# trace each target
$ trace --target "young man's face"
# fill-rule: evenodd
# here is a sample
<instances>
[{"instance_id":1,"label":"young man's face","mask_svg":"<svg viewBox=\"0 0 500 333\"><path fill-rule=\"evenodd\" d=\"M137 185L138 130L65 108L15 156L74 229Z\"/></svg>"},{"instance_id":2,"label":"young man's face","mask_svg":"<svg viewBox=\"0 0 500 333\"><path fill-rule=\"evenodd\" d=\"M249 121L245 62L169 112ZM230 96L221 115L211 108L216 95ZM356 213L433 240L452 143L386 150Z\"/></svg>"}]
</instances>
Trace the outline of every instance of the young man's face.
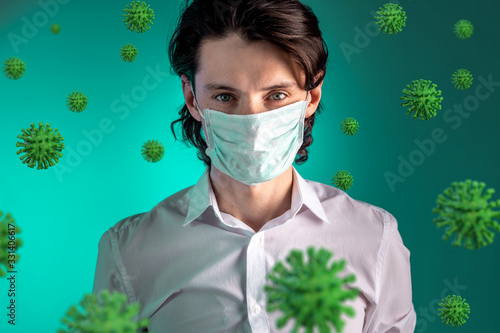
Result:
<instances>
[{"instance_id":1,"label":"young man's face","mask_svg":"<svg viewBox=\"0 0 500 333\"><path fill-rule=\"evenodd\" d=\"M200 64L195 80L195 91L198 108L201 112L208 108L230 114L246 115L269 111L307 99L307 91L301 88L305 82L305 74L301 72L299 66L295 63L278 47L266 42L261 41L248 44L237 35L233 34L221 40L206 40L200 48ZM196 110L187 103L190 112L195 119L202 122L206 134L205 123ZM308 108L306 119L315 111ZM276 87L269 89L271 86L290 85L289 87ZM183 75L183 81L188 82L187 87L189 87L189 81ZM224 86L228 88L219 88L209 85Z\"/></svg>"}]
</instances>

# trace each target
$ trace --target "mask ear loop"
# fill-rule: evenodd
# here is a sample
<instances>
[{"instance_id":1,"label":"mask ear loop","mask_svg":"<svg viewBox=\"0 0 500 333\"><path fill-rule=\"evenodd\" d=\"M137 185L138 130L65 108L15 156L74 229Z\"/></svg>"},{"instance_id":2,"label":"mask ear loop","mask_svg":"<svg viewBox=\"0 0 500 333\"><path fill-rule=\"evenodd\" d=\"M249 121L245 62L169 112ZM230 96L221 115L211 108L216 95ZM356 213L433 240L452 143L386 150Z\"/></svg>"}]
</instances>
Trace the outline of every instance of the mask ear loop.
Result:
<instances>
[{"instance_id":1,"label":"mask ear loop","mask_svg":"<svg viewBox=\"0 0 500 333\"><path fill-rule=\"evenodd\" d=\"M197 110L201 117L202 115L203 119L204 117L200 111L198 105L200 104L198 104L196 96L191 82L190 83L191 91L192 91L194 98L195 106Z\"/></svg>"}]
</instances>

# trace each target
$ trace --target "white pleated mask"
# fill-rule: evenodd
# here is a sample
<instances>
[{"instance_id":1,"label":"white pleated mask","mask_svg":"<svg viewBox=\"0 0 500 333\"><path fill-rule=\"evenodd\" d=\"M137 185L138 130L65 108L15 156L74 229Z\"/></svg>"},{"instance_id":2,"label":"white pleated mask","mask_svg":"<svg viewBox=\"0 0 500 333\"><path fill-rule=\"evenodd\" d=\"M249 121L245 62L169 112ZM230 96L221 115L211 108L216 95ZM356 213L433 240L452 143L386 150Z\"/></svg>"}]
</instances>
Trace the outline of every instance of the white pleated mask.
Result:
<instances>
[{"instance_id":1,"label":"white pleated mask","mask_svg":"<svg viewBox=\"0 0 500 333\"><path fill-rule=\"evenodd\" d=\"M304 122L308 103L309 92L308 90L306 100L287 105L274 110L256 114L244 115L227 114L223 112L210 109L204 109L203 115L198 108L198 103L195 104L198 111L205 121L207 141L208 147L205 152L211 159L217 169L235 179L248 185L257 185L271 180L285 172L293 162L303 142ZM194 89L190 86L194 95Z\"/></svg>"}]
</instances>

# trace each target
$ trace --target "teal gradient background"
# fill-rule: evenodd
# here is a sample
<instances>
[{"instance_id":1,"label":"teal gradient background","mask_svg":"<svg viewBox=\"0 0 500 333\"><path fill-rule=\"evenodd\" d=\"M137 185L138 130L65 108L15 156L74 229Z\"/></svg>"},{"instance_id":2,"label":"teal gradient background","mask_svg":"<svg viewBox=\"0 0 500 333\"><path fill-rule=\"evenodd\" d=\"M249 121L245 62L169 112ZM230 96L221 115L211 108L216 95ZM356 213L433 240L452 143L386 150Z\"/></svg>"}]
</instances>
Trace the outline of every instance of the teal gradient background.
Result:
<instances>
[{"instance_id":1,"label":"teal gradient background","mask_svg":"<svg viewBox=\"0 0 500 333\"><path fill-rule=\"evenodd\" d=\"M196 157L197 150L174 140L170 127L184 101L180 79L170 74L166 44L176 24L181 1L147 0L156 13L151 29L141 34L127 30L121 16L128 1L35 1L0 1L0 62L18 55L27 65L25 76L14 81L0 74L0 211L11 213L22 230L23 247L19 249L20 261L16 266L16 326L7 325L8 280L0 279L0 332L56 332L68 308L92 290L99 238L106 230L125 217L148 211L165 198L196 183L206 168ZM307 163L295 167L304 178L331 185L333 175L340 170L349 170L354 177L354 184L347 192L351 197L386 209L396 217L404 243L411 253L413 301L418 316L416 332L493 332L498 330L500 283L500 235L492 245L474 251L451 247L451 239L443 242L444 229L438 229L433 222L437 195L456 181L471 179L485 182L488 188L498 189L492 199L500 198L499 154L500 132L500 49L499 28L500 4L490 0L400 1L408 17L405 29L396 35L375 34L372 13L387 2L381 1L336 1L308 0L317 16L330 52L329 65L322 92L323 112L317 116ZM65 150L59 164L47 170L33 169L22 163L15 146L22 129L39 122L48 123L64 137ZM415 79L431 80L442 92L442 108L435 117L426 121L414 120L401 105L402 90ZM436 310L440 298L449 294L462 295L471 306L468 323L456 328L442 324ZM398 174L402 158L408 160L420 150L415 141L430 140L435 129L442 129L446 141L435 144L434 150L399 182L391 186L386 177L387 173ZM141 155L141 146L148 140L160 140L167 151L159 163L147 163ZM83 91L89 99L87 110L78 114L68 110L65 99L72 91ZM475 76L471 89L463 91L453 88L451 76L458 68L466 68ZM459 19L469 19L474 25L474 34L467 40L457 39L452 28ZM466 118L453 112L455 105L465 105L473 100L478 92L488 94ZM347 117L355 117L361 125L358 134L350 138L341 133L340 124ZM131 63L122 62L119 49L128 42L139 48L139 58ZM52 23L59 23L62 31L56 36L49 31ZM481 82L480 77L497 83L488 90ZM345 47L356 48L356 53L345 54ZM103 121L109 124L103 133Z\"/></svg>"}]
</instances>

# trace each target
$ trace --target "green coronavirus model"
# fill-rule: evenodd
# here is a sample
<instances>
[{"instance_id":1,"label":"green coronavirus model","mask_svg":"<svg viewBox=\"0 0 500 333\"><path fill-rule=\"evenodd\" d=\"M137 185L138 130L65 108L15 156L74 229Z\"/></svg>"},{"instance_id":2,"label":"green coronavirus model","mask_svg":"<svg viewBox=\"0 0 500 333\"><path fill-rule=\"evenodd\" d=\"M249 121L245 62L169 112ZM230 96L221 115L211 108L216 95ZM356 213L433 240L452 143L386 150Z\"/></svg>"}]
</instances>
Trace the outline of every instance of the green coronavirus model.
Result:
<instances>
[{"instance_id":1,"label":"green coronavirus model","mask_svg":"<svg viewBox=\"0 0 500 333\"><path fill-rule=\"evenodd\" d=\"M464 247L468 249L477 249L492 243L495 235L493 231L500 232L500 224L493 219L500 219L500 211L495 209L500 206L500 198L496 201L488 201L496 190L489 188L483 196L482 192L486 185L482 182L467 180L464 182L453 182L451 187L447 188L443 194L439 194L437 201L437 206L432 210L440 216L434 220L438 228L448 226L442 239L446 241L452 234L456 235L452 245L458 247L462 245L462 241L465 239Z\"/></svg>"},{"instance_id":2,"label":"green coronavirus model","mask_svg":"<svg viewBox=\"0 0 500 333\"><path fill-rule=\"evenodd\" d=\"M50 30L51 28L51 32L54 34L58 34L59 33L61 29L59 24L52 24Z\"/></svg>"},{"instance_id":3,"label":"green coronavirus model","mask_svg":"<svg viewBox=\"0 0 500 333\"><path fill-rule=\"evenodd\" d=\"M468 89L472 84L473 80L473 76L472 75L468 70L464 69L458 69L452 76L452 82L457 89L464 90Z\"/></svg>"},{"instance_id":4,"label":"green coronavirus model","mask_svg":"<svg viewBox=\"0 0 500 333\"><path fill-rule=\"evenodd\" d=\"M441 95L441 91L436 89L437 85L428 80L419 79L412 82L412 85L408 85L402 92L407 95L400 98L407 102L400 104L404 107L409 107L408 116L414 111L413 119L418 118L421 120L427 120L432 117L436 116L436 110L441 110L441 103L444 97L438 97Z\"/></svg>"},{"instance_id":5,"label":"green coronavirus model","mask_svg":"<svg viewBox=\"0 0 500 333\"><path fill-rule=\"evenodd\" d=\"M470 37L473 33L473 26L471 22L467 20L463 19L457 22L454 27L454 31L457 37L461 39L466 39Z\"/></svg>"},{"instance_id":6,"label":"green coronavirus model","mask_svg":"<svg viewBox=\"0 0 500 333\"><path fill-rule=\"evenodd\" d=\"M3 71L5 75L7 78L16 80L20 78L24 75L26 68L24 61L17 57L10 57L4 62Z\"/></svg>"},{"instance_id":7,"label":"green coronavirus model","mask_svg":"<svg viewBox=\"0 0 500 333\"><path fill-rule=\"evenodd\" d=\"M439 314L442 320L442 322L448 326L451 324L454 328L460 326L465 323L465 319L468 319L468 315L470 312L469 304L465 302L465 299L463 299L459 296L454 295L452 296L448 295L444 301L442 298L442 303L439 303L440 308L438 308Z\"/></svg>"},{"instance_id":8,"label":"green coronavirus model","mask_svg":"<svg viewBox=\"0 0 500 333\"><path fill-rule=\"evenodd\" d=\"M127 296L118 292L111 294L108 290L104 290L99 293L99 297L91 294L86 294L80 303L82 310L73 305L68 310L66 316L62 318L61 322L67 326L62 329L58 329L58 333L115 333L136 333L139 329L146 328L149 323L149 319L145 318L138 322L134 321L132 317L137 316L140 309L140 303L126 304Z\"/></svg>"},{"instance_id":9,"label":"green coronavirus model","mask_svg":"<svg viewBox=\"0 0 500 333\"><path fill-rule=\"evenodd\" d=\"M137 57L138 53L138 50L134 45L130 44L125 44L121 49L121 56L122 60L126 62L130 62L134 61Z\"/></svg>"},{"instance_id":10,"label":"green coronavirus model","mask_svg":"<svg viewBox=\"0 0 500 333\"><path fill-rule=\"evenodd\" d=\"M16 142L16 147L24 147L16 152L18 155L24 153L26 154L20 157L23 163L27 163L29 167L33 168L38 163L37 169L48 169L48 167L56 164L63 155L61 152L64 147L63 138L61 134L57 132L58 129L53 130L48 123L45 125L41 122L39 122L39 128L36 128L34 123L31 124L31 128L26 129L22 129L23 134L16 136L20 139L24 140L24 142Z\"/></svg>"},{"instance_id":11,"label":"green coronavirus model","mask_svg":"<svg viewBox=\"0 0 500 333\"><path fill-rule=\"evenodd\" d=\"M14 225L15 221L10 213L7 213L4 217L2 211L0 211L0 277L4 277L8 274L5 273L13 268L12 263L16 263L20 260L20 256L17 252L18 250L23 244L22 240L17 236L21 233L21 229L16 225ZM3 267L7 268L4 271Z\"/></svg>"},{"instance_id":12,"label":"green coronavirus model","mask_svg":"<svg viewBox=\"0 0 500 333\"><path fill-rule=\"evenodd\" d=\"M387 3L376 12L379 16L375 16L375 19L380 20L376 22L380 27L380 31L386 34L395 34L401 31L405 25L406 19L406 14L402 7L396 4L392 3Z\"/></svg>"},{"instance_id":13,"label":"green coronavirus model","mask_svg":"<svg viewBox=\"0 0 500 333\"><path fill-rule=\"evenodd\" d=\"M146 161L155 163L161 160L164 154L164 149L163 145L159 142L155 140L150 140L143 144L142 149L142 155Z\"/></svg>"},{"instance_id":14,"label":"green coronavirus model","mask_svg":"<svg viewBox=\"0 0 500 333\"><path fill-rule=\"evenodd\" d=\"M153 23L154 15L154 11L144 2L137 1L137 4L134 0L129 6L128 4L123 11L127 13L122 15L122 16L126 18L122 21L126 23L128 29L132 31L136 31L140 33L144 32L150 29L150 25L148 25Z\"/></svg>"},{"instance_id":15,"label":"green coronavirus model","mask_svg":"<svg viewBox=\"0 0 500 333\"><path fill-rule=\"evenodd\" d=\"M306 332L313 332L314 327L318 326L321 333L331 332L328 322L332 322L337 332L342 332L345 324L341 317L343 313L350 317L355 317L355 310L343 304L346 299L355 299L360 291L356 289L344 289L345 285L355 281L356 277L353 273L341 279L336 273L343 271L345 264L345 259L333 262L330 268L327 263L333 254L322 247L316 254L313 247L309 247L307 251L309 258L309 263L303 263L303 252L299 250L292 250L286 260L290 265L292 269L288 270L282 262L278 262L267 276L274 284L264 286L264 291L268 292L267 311L272 312L279 309L285 315L277 320L277 328L283 328L290 318L295 318L295 325L291 333L297 333L300 327L305 327Z\"/></svg>"},{"instance_id":16,"label":"green coronavirus model","mask_svg":"<svg viewBox=\"0 0 500 333\"><path fill-rule=\"evenodd\" d=\"M88 99L86 95L81 92L72 92L72 93L68 95L66 102L67 102L67 107L72 111L78 113L84 111L87 106L88 102Z\"/></svg>"},{"instance_id":17,"label":"green coronavirus model","mask_svg":"<svg viewBox=\"0 0 500 333\"><path fill-rule=\"evenodd\" d=\"M337 172L334 176L332 180L334 186L344 191L346 191L352 186L353 182L353 178L351 174L347 171L343 170Z\"/></svg>"},{"instance_id":18,"label":"green coronavirus model","mask_svg":"<svg viewBox=\"0 0 500 333\"><path fill-rule=\"evenodd\" d=\"M341 127L341 128L344 134L347 135L351 136L354 135L358 132L359 127L359 123L353 118L347 118L342 122Z\"/></svg>"}]
</instances>

